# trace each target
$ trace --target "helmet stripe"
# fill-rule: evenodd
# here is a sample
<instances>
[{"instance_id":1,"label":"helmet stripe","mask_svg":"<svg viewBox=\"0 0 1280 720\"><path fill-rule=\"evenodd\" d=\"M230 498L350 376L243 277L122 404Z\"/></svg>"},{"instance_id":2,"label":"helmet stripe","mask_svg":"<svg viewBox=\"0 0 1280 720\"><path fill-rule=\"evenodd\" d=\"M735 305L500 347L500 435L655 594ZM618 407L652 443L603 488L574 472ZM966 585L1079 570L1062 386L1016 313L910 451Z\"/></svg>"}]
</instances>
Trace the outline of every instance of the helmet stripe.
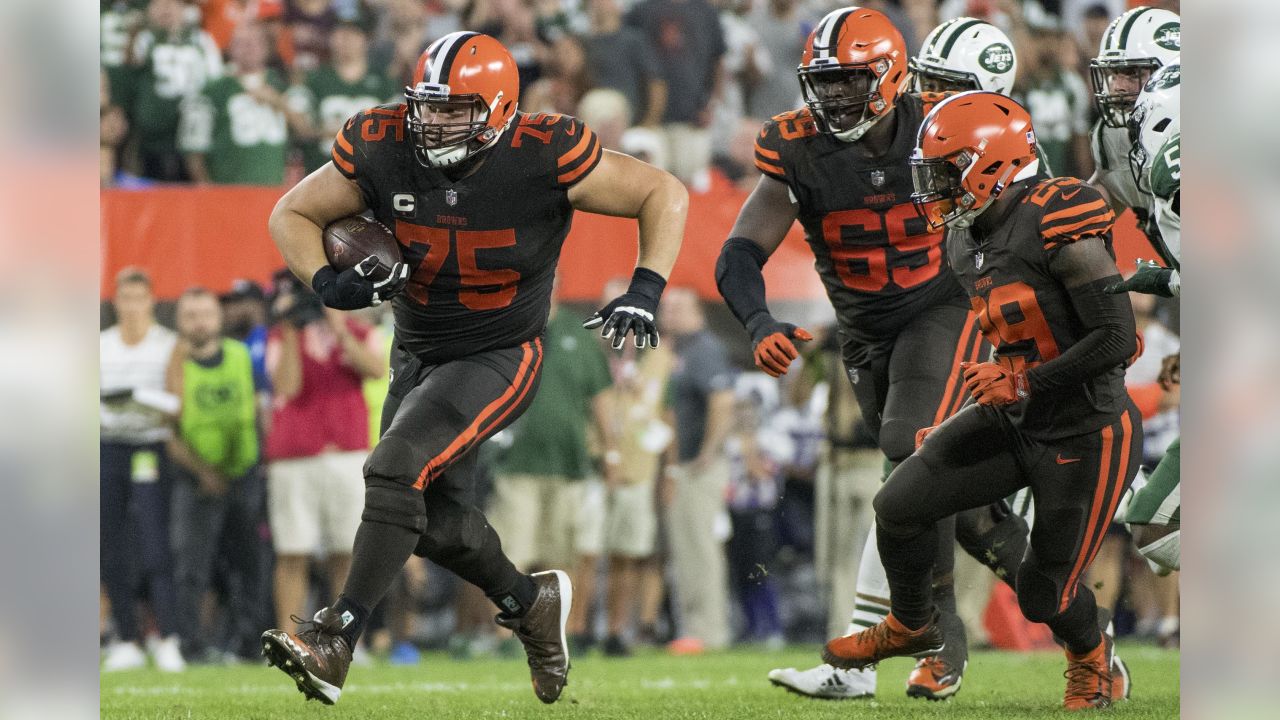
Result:
<instances>
[{"instance_id":1,"label":"helmet stripe","mask_svg":"<svg viewBox=\"0 0 1280 720\"><path fill-rule=\"evenodd\" d=\"M846 18L856 10L856 8L847 8L842 10L831 12L823 21L824 25L820 25L821 29L815 38L814 56L822 58L829 58L833 56L834 52L833 44L838 41L840 29L843 25Z\"/></svg>"},{"instance_id":2,"label":"helmet stripe","mask_svg":"<svg viewBox=\"0 0 1280 720\"><path fill-rule=\"evenodd\" d=\"M936 54L936 49L939 43L942 42L943 38L948 36L951 29L958 23L964 21L964 18L953 18L938 26L933 34L933 38L930 44L921 54L932 53Z\"/></svg>"},{"instance_id":3,"label":"helmet stripe","mask_svg":"<svg viewBox=\"0 0 1280 720\"><path fill-rule=\"evenodd\" d=\"M983 20L971 19L956 28L949 38L939 54L940 57L947 58L949 55L954 45L959 39L968 29L977 25L983 24Z\"/></svg>"},{"instance_id":4,"label":"helmet stripe","mask_svg":"<svg viewBox=\"0 0 1280 720\"><path fill-rule=\"evenodd\" d=\"M1138 18L1148 12L1151 8L1145 7L1141 7L1132 11L1132 15L1125 23L1121 33L1119 41L1120 49L1126 48L1127 44L1128 35L1136 23Z\"/></svg>"},{"instance_id":5,"label":"helmet stripe","mask_svg":"<svg viewBox=\"0 0 1280 720\"><path fill-rule=\"evenodd\" d=\"M435 44L439 46L436 52L432 54L432 61L430 65L430 76L427 81L434 84L447 84L452 64L458 52L468 39L480 33L461 31L445 36Z\"/></svg>"}]
</instances>

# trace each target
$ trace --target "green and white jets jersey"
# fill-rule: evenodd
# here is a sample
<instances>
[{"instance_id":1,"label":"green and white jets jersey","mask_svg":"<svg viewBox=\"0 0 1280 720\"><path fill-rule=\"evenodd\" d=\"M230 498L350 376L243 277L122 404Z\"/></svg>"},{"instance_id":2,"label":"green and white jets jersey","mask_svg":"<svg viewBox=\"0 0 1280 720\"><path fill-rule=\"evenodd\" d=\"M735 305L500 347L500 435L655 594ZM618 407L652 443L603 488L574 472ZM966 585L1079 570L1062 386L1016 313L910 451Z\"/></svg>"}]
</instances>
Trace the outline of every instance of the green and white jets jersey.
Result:
<instances>
[{"instance_id":1,"label":"green and white jets jersey","mask_svg":"<svg viewBox=\"0 0 1280 720\"><path fill-rule=\"evenodd\" d=\"M133 61L138 70L136 93L130 115L133 127L144 149L172 151L179 120L181 100L200 91L207 82L222 75L221 54L211 37L200 28L189 28L173 34L148 28L143 30L136 36L132 52Z\"/></svg>"},{"instance_id":2,"label":"green and white jets jersey","mask_svg":"<svg viewBox=\"0 0 1280 720\"><path fill-rule=\"evenodd\" d=\"M1153 212L1168 258L1174 268L1180 268L1180 133L1170 138L1160 149L1157 156L1153 159L1148 178L1152 192Z\"/></svg>"},{"instance_id":3,"label":"green and white jets jersey","mask_svg":"<svg viewBox=\"0 0 1280 720\"><path fill-rule=\"evenodd\" d=\"M102 2L100 14L100 60L103 71L107 74L110 85L112 102L127 108L132 97L133 71L128 66L131 40L136 30L144 22L145 0L112 0Z\"/></svg>"},{"instance_id":4,"label":"green and white jets jersey","mask_svg":"<svg viewBox=\"0 0 1280 720\"><path fill-rule=\"evenodd\" d=\"M1118 214L1127 208L1132 208L1140 217L1149 216L1151 209L1151 198L1137 188L1128 160L1128 154L1132 145L1127 129L1108 127L1099 120L1091 132L1091 147L1099 182L1107 190L1112 208Z\"/></svg>"},{"instance_id":5,"label":"green and white jets jersey","mask_svg":"<svg viewBox=\"0 0 1280 720\"><path fill-rule=\"evenodd\" d=\"M398 101L403 90L401 86L380 73L371 71L354 83L344 81L332 66L323 66L309 74L303 83L290 88L288 98L292 109L311 118L312 124L319 132L319 139L303 144L303 156L306 172L310 173L329 162L335 136L348 119L361 111L380 104Z\"/></svg>"},{"instance_id":6,"label":"green and white jets jersey","mask_svg":"<svg viewBox=\"0 0 1280 720\"><path fill-rule=\"evenodd\" d=\"M185 153L200 153L206 156L206 163L212 182L223 184L280 185L283 181L288 135L287 123L284 113L255 99L247 90L246 83L267 83L283 91L283 82L269 71L264 75L222 78L209 83L183 105L180 149Z\"/></svg>"}]
</instances>

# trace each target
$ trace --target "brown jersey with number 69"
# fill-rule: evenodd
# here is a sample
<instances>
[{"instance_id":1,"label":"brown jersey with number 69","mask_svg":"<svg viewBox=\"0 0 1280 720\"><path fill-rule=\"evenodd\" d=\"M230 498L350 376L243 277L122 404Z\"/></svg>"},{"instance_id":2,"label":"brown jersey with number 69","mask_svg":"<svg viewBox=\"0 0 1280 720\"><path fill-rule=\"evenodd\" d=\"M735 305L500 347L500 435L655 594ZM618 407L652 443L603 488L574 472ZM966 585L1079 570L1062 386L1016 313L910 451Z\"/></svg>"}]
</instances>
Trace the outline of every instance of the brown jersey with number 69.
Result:
<instances>
[{"instance_id":1,"label":"brown jersey with number 69","mask_svg":"<svg viewBox=\"0 0 1280 720\"><path fill-rule=\"evenodd\" d=\"M965 306L964 295L944 261L942 232L931 232L909 198L914 190L908 161L925 113L945 96L931 93L923 95L899 95L892 117L881 122L896 122L896 128L888 147L874 149L865 141L847 143L818 131L808 108L781 114L765 123L756 140L755 165L766 175L788 186L808 243L815 256L815 265L836 312L842 333L852 341L872 342L891 338L922 311L939 303Z\"/></svg>"},{"instance_id":2,"label":"brown jersey with number 69","mask_svg":"<svg viewBox=\"0 0 1280 720\"><path fill-rule=\"evenodd\" d=\"M995 230L982 238L969 231L948 231L948 262L969 297L986 339L995 347L996 360L1012 371L1021 371L1055 359L1088 333L1073 303L1070 290L1050 270L1055 254L1068 244L1090 238L1100 238L1114 258L1111 234L1114 214L1096 189L1074 178L1028 180L1005 191L1018 194ZM1093 432L1114 422L1127 406L1128 396L1124 384L1124 365L1118 365L1075 386L1054 392L1032 392L1026 402L1012 405L1005 410L1016 428L1035 439L1046 440Z\"/></svg>"},{"instance_id":3,"label":"brown jersey with number 69","mask_svg":"<svg viewBox=\"0 0 1280 720\"><path fill-rule=\"evenodd\" d=\"M406 288L393 302L397 340L427 363L444 362L487 350L514 347L540 336L548 318L554 273L573 213L567 190L589 174L599 162L603 151L594 133L577 119L565 115L517 113L501 138L477 160L482 163L474 173L457 181L418 162L405 131L405 104L378 106L353 116L335 138L332 161L342 174L357 183L373 216L393 231L413 272Z\"/></svg>"}]
</instances>

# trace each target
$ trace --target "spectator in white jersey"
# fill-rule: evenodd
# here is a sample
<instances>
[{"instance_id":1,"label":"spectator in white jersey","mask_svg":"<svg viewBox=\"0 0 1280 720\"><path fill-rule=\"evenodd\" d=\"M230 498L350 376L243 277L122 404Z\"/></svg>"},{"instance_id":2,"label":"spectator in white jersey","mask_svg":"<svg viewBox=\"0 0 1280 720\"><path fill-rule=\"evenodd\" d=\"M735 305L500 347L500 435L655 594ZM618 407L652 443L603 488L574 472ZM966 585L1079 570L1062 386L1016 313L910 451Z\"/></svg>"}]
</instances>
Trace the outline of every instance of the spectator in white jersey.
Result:
<instances>
[{"instance_id":1,"label":"spectator in white jersey","mask_svg":"<svg viewBox=\"0 0 1280 720\"><path fill-rule=\"evenodd\" d=\"M175 593L169 539L169 483L165 444L171 433L169 422L178 409L178 399L165 392L166 373L173 359L176 340L174 333L156 323L150 278L142 270L130 267L118 273L113 303L118 323L100 333L100 578L110 603L115 637L106 650L102 670L111 671L139 668L146 664L136 602L141 590L145 589L159 635L146 643L157 667L164 671L181 671L186 667L179 648Z\"/></svg>"}]
</instances>

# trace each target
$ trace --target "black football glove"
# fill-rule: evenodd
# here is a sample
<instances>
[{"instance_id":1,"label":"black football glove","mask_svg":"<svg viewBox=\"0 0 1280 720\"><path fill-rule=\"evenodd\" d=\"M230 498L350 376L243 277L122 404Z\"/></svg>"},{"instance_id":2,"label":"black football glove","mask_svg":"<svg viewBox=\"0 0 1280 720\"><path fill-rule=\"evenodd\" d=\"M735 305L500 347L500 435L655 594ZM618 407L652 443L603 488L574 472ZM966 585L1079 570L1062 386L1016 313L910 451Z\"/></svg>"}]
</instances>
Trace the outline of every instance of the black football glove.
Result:
<instances>
[{"instance_id":1,"label":"black football glove","mask_svg":"<svg viewBox=\"0 0 1280 720\"><path fill-rule=\"evenodd\" d=\"M376 305L393 297L402 290L407 283L409 275L408 263L396 262L385 279L375 282L367 276L377 267L379 262L377 256L371 255L352 268L339 272L329 265L322 266L312 278L311 286L327 307L340 310L354 310Z\"/></svg>"},{"instance_id":2,"label":"black football glove","mask_svg":"<svg viewBox=\"0 0 1280 720\"><path fill-rule=\"evenodd\" d=\"M1107 286L1104 290L1108 293L1113 294L1132 292L1155 295L1163 297L1173 297L1175 293L1172 287L1173 269L1162 267L1153 261L1137 259L1135 273L1129 278Z\"/></svg>"},{"instance_id":3,"label":"black football glove","mask_svg":"<svg viewBox=\"0 0 1280 720\"><path fill-rule=\"evenodd\" d=\"M666 281L660 274L639 266L634 272L628 291L609 303L585 321L582 326L587 329L601 328L601 337L612 340L612 348L621 349L629 332L634 334L635 347L642 349L648 346L659 347L659 335L655 320L657 308Z\"/></svg>"}]
</instances>

